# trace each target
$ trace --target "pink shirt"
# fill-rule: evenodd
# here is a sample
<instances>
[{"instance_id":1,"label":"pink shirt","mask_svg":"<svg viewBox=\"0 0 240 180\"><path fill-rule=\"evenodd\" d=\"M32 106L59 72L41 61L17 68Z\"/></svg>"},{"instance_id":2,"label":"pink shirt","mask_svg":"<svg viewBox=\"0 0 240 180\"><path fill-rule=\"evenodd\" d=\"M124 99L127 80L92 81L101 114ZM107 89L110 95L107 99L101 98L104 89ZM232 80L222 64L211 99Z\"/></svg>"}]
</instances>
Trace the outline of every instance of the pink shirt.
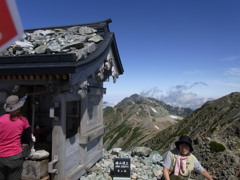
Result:
<instances>
[{"instance_id":1,"label":"pink shirt","mask_svg":"<svg viewBox=\"0 0 240 180\"><path fill-rule=\"evenodd\" d=\"M10 114L6 114L0 117L0 157L7 157L11 156L16 155L22 152L21 140L21 136L23 132L26 128L30 127L28 121L25 117L19 118L15 118L14 122L9 119Z\"/></svg>"}]
</instances>

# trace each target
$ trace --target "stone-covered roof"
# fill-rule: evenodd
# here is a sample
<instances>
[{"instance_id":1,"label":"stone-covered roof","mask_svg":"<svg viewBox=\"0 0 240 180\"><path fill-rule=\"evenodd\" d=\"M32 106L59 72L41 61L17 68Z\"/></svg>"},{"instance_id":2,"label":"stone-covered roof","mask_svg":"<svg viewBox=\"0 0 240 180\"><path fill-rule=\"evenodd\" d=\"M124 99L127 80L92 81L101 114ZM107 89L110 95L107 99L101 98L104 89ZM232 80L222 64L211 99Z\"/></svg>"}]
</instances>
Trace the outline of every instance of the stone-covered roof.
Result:
<instances>
[{"instance_id":1,"label":"stone-covered roof","mask_svg":"<svg viewBox=\"0 0 240 180\"><path fill-rule=\"evenodd\" d=\"M21 39L18 40L5 50L0 52L0 56L11 56L28 55L47 54L68 53L72 53L76 54L76 62L82 59L86 59L87 55L95 51L98 43L103 40L103 37L97 34L97 30L91 27L85 26L81 26L75 25L77 26L68 27L64 29L63 28L39 29L31 31L25 31L25 32Z\"/></svg>"},{"instance_id":2,"label":"stone-covered roof","mask_svg":"<svg viewBox=\"0 0 240 180\"><path fill-rule=\"evenodd\" d=\"M95 66L100 66L102 62L106 59L110 51L115 60L115 65L118 70L118 74L123 74L123 69L119 55L114 33L110 32L108 24L113 21L110 19L98 22L93 23L54 27L34 29L25 30L23 37L14 43L8 48L5 50L0 52L0 75L30 75L47 74L51 71L51 74L73 74L78 71L83 71L85 67L90 64L95 64Z\"/></svg>"}]
</instances>

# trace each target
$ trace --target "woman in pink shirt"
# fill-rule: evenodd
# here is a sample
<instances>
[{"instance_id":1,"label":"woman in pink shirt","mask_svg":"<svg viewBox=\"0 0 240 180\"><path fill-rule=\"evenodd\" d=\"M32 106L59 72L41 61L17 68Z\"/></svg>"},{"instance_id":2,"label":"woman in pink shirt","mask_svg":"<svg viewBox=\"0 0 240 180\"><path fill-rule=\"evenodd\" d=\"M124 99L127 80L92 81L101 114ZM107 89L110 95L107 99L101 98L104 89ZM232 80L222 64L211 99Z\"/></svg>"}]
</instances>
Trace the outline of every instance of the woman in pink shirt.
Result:
<instances>
[{"instance_id":1,"label":"woman in pink shirt","mask_svg":"<svg viewBox=\"0 0 240 180\"><path fill-rule=\"evenodd\" d=\"M24 132L26 132L28 141L30 144L31 140L31 131L29 123L27 119L23 116L22 116L20 108L24 105L24 101L20 101L18 96L12 95L6 99L6 103L4 104L4 108L7 113L0 117L0 180L17 180L21 179L21 174L23 166L23 158L22 151L21 138Z\"/></svg>"}]
</instances>

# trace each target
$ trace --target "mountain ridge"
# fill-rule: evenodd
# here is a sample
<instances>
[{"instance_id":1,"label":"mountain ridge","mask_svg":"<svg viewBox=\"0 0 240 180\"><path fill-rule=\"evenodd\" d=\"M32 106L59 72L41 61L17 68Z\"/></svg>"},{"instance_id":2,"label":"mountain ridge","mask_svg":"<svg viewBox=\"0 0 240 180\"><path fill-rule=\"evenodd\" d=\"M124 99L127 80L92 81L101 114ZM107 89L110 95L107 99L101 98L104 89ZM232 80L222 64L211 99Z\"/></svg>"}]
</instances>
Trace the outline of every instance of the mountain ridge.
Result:
<instances>
[{"instance_id":1,"label":"mountain ridge","mask_svg":"<svg viewBox=\"0 0 240 180\"><path fill-rule=\"evenodd\" d=\"M234 92L217 99L208 101L181 120L176 120L175 123L171 124L163 129L157 130L153 133L143 128L141 128L143 119L147 118L153 122L154 117L150 110L155 105L159 108L163 108L161 113L168 112L166 115L170 116L170 114L165 108L161 107L156 103L151 103L139 104L135 103L127 104L133 100L126 99L125 103L121 103L119 107L111 109L115 111L115 118L114 120L109 117L108 121L114 121L113 123L116 127L112 129L108 125L106 128L108 133L113 132L112 137L107 137L112 140L112 144L111 148L116 147L126 149L130 149L138 146L142 146L150 148L163 154L174 147L174 143L182 134L189 135L193 140L194 155L198 158L202 165L213 175L214 179L229 180L227 179L236 180L240 179L240 92ZM201 179L198 174L193 174L195 179ZM134 126L130 126L130 124L135 121L137 122ZM137 102L141 102L141 98L137 97ZM152 102L151 99L147 99L147 102ZM152 134L151 135L145 134L143 132ZM141 114L141 116L136 116L136 114ZM118 142L115 147L114 142ZM131 114L128 113L130 109ZM147 114L149 116L142 116ZM134 121L131 121L132 117Z\"/></svg>"},{"instance_id":2,"label":"mountain ridge","mask_svg":"<svg viewBox=\"0 0 240 180\"><path fill-rule=\"evenodd\" d=\"M178 138L181 135L185 134L190 136L193 140L194 155L198 157L204 167L218 179L238 179L240 176L240 109L240 92L235 92L215 100L209 101L204 104L198 109L194 111L188 116L181 121L161 131L154 137L150 140L146 141L141 145L154 149L159 150L162 154L174 146L174 143Z\"/></svg>"},{"instance_id":3,"label":"mountain ridge","mask_svg":"<svg viewBox=\"0 0 240 180\"><path fill-rule=\"evenodd\" d=\"M125 98L114 107L108 107L104 109L104 122L105 126L104 143L104 148L109 149L115 147L121 147L124 149L129 149L135 144L136 138L139 144L152 138L155 134L164 129L182 120L184 116L188 113L190 114L191 110L182 108L176 109L180 111L178 111L169 105L168 105L153 98L149 98L143 97L137 94L133 94L132 96ZM164 108L167 107L168 109Z\"/></svg>"},{"instance_id":4,"label":"mountain ridge","mask_svg":"<svg viewBox=\"0 0 240 180\"><path fill-rule=\"evenodd\" d=\"M177 107L172 106L168 104L163 101L155 99L155 98L150 97L146 97L136 94L134 94L130 96L125 98L116 105L115 106L115 107L119 107L128 105L139 104L154 104L154 103L158 104L162 106L171 113L177 115L184 117L190 114L193 110L191 108Z\"/></svg>"}]
</instances>

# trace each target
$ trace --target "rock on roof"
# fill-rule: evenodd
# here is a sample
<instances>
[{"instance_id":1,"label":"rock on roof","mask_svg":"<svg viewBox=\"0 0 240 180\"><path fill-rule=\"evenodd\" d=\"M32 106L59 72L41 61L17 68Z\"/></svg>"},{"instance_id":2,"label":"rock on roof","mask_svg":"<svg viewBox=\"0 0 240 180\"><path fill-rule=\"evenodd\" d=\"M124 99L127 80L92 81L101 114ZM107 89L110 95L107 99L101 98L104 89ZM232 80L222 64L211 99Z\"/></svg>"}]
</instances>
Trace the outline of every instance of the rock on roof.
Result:
<instances>
[{"instance_id":1,"label":"rock on roof","mask_svg":"<svg viewBox=\"0 0 240 180\"><path fill-rule=\"evenodd\" d=\"M73 26L66 29L59 28L53 29L36 30L32 32L25 32L22 38L17 41L5 50L0 52L0 56L16 56L23 55L46 54L69 53L76 53L76 62L82 59L86 59L87 55L95 51L96 47L99 42L103 40L103 37L97 34L97 30L91 27L85 26Z\"/></svg>"}]
</instances>

